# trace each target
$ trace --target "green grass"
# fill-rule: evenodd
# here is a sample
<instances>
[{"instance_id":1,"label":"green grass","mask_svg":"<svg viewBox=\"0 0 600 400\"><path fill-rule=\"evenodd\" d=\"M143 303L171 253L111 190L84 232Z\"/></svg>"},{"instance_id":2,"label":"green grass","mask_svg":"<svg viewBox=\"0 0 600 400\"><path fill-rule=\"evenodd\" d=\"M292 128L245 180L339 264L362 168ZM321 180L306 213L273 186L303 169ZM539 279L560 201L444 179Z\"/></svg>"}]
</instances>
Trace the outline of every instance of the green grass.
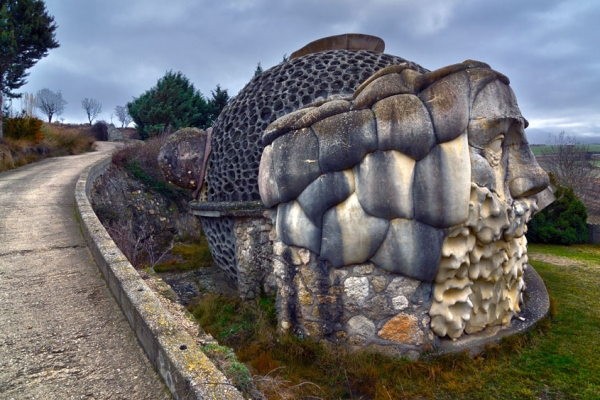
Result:
<instances>
[{"instance_id":1,"label":"green grass","mask_svg":"<svg viewBox=\"0 0 600 400\"><path fill-rule=\"evenodd\" d=\"M190 243L176 243L171 250L171 254L179 257L166 262L157 264L154 268L154 272L167 272L184 271L212 266L213 261L207 241L203 234L200 239Z\"/></svg>"},{"instance_id":2,"label":"green grass","mask_svg":"<svg viewBox=\"0 0 600 400\"><path fill-rule=\"evenodd\" d=\"M534 155L539 155L550 152L553 146L545 145L532 145L530 147ZM589 151L592 152L600 153L600 144L590 144L589 147Z\"/></svg>"},{"instance_id":3,"label":"green grass","mask_svg":"<svg viewBox=\"0 0 600 400\"><path fill-rule=\"evenodd\" d=\"M534 261L530 262L541 275L551 296L551 314L528 333L508 338L498 345L489 346L482 356L472 359L464 354L438 357L428 361L413 362L371 353L344 354L340 348L328 347L292 336L276 336L273 299L265 299L249 302L210 295L190 308L205 329L226 345L235 349L239 361L244 362L255 377L255 382L266 394L268 398L309 398L313 396L326 399L350 398L363 399L593 399L600 398L600 308L597 304L600 291L600 247L588 245L566 247L530 245L531 252L557 257L566 257L573 261L573 266L566 267Z\"/></svg>"}]
</instances>

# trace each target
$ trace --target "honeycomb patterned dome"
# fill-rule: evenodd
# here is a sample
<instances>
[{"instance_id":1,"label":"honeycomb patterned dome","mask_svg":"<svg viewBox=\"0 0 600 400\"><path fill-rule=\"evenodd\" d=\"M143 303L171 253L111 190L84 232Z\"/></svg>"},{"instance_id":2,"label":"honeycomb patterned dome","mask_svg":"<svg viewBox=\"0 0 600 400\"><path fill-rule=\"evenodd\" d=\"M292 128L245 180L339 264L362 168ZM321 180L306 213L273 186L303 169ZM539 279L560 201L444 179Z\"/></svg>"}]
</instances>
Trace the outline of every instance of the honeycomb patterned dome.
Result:
<instances>
[{"instance_id":1,"label":"honeycomb patterned dome","mask_svg":"<svg viewBox=\"0 0 600 400\"><path fill-rule=\"evenodd\" d=\"M391 65L403 63L408 63L410 68L422 73L428 72L423 67L398 57L373 51L361 50L329 50L305 55L280 64L253 78L225 108L215 122L212 140L212 148L206 180L208 189L207 196L209 202L253 201L260 200L258 185L258 173L261 156L264 148L262 141L263 131L276 119L316 101L336 95L352 95L357 88L361 84L377 71Z\"/></svg>"}]
</instances>

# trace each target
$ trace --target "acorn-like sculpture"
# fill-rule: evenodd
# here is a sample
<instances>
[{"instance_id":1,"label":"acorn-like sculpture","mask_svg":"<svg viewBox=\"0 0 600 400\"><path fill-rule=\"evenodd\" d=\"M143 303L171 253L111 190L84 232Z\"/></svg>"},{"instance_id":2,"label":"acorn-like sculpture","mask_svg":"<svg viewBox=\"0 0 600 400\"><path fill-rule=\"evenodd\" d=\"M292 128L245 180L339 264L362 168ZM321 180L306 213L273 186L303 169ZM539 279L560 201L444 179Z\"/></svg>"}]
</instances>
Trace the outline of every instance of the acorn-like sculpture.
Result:
<instances>
[{"instance_id":1,"label":"acorn-like sculpture","mask_svg":"<svg viewBox=\"0 0 600 400\"><path fill-rule=\"evenodd\" d=\"M329 99L305 107L275 121L263 133L264 150L260 165L259 185L262 202L269 207L277 207L276 234L285 244L308 249L336 268L370 262L387 271L422 281L435 283L430 317L432 330L440 336L459 337L463 332L472 333L491 325L507 324L519 307L523 285L523 269L527 262L525 225L537 208L535 195L548 187L548 176L539 166L529 148L524 132L527 122L521 114L507 78L482 62L466 61L427 73L417 72L407 64L390 66L376 73L358 88L351 97Z\"/></svg>"},{"instance_id":2,"label":"acorn-like sculpture","mask_svg":"<svg viewBox=\"0 0 600 400\"><path fill-rule=\"evenodd\" d=\"M507 77L480 62L470 60L431 71L399 57L383 54L383 40L372 36L347 34L314 41L293 54L291 59L256 76L224 109L211 132L195 133L192 146L175 137L161 160L188 188L198 183L195 193L202 200L191 203L192 212L201 217L213 257L242 298L252 298L263 292L276 294L279 329L345 345L350 350L365 349L412 357L440 345L440 338L456 339L498 325L506 326L520 313L527 269L526 224L536 211L551 202L548 177L531 154L524 131L528 124L519 109ZM184 154L184 160L175 160L169 154ZM189 175L195 164L199 173Z\"/></svg>"}]
</instances>

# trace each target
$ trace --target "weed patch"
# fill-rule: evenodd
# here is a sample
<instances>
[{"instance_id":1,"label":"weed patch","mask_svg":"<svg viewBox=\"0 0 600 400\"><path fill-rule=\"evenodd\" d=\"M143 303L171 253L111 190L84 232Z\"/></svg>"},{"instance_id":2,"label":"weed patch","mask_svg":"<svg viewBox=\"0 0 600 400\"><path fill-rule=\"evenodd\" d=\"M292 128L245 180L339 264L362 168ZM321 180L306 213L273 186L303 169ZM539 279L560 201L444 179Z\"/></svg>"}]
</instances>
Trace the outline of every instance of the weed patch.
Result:
<instances>
[{"instance_id":1,"label":"weed patch","mask_svg":"<svg viewBox=\"0 0 600 400\"><path fill-rule=\"evenodd\" d=\"M213 261L207 241L205 237L201 235L200 239L190 243L175 243L171 251L171 255L175 256L181 260L172 259L163 263L162 262L153 267L155 272L168 272L183 271L207 267L211 266Z\"/></svg>"}]
</instances>

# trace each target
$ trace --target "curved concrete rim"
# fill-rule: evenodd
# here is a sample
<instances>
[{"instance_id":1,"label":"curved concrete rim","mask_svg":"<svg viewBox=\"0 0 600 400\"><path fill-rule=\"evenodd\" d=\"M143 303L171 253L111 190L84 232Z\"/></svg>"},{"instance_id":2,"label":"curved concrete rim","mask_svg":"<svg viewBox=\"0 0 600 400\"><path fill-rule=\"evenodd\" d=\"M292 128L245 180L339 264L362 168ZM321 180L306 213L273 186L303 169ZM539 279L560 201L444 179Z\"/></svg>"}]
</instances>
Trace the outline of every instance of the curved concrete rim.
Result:
<instances>
[{"instance_id":1,"label":"curved concrete rim","mask_svg":"<svg viewBox=\"0 0 600 400\"><path fill-rule=\"evenodd\" d=\"M110 155L86 168L80 176L75 188L75 206L82 230L92 254L108 285L137 336L139 342L175 399L244 399L241 394L204 354L194 338L178 327L173 317L162 305L158 299L112 240L92 209L89 199L90 192L94 181L108 169L112 159Z\"/></svg>"},{"instance_id":2,"label":"curved concrete rim","mask_svg":"<svg viewBox=\"0 0 600 400\"><path fill-rule=\"evenodd\" d=\"M524 293L524 300L519 317L513 319L509 326L488 327L481 332L474 334L466 334L454 341L447 338L441 340L440 345L436 354L442 354L457 353L465 351L469 351L469 355L475 355L483 352L487 344L498 343L504 337L526 332L535 326L535 324L548 314L550 305L549 296L542 279L532 266L528 265L524 272L523 277L526 285L526 289Z\"/></svg>"}]
</instances>

